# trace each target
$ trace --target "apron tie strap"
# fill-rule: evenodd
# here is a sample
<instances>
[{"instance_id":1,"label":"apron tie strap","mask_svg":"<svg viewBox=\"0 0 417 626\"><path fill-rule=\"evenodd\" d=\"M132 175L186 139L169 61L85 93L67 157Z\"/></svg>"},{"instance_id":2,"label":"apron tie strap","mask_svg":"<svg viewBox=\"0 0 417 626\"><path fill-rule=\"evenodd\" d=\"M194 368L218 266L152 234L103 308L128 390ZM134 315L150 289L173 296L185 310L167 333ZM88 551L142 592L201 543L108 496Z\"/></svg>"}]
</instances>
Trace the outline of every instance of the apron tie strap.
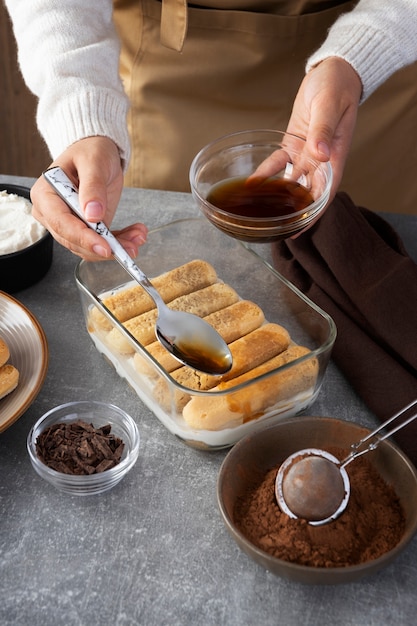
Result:
<instances>
[{"instance_id":1,"label":"apron tie strap","mask_svg":"<svg viewBox=\"0 0 417 626\"><path fill-rule=\"evenodd\" d=\"M161 26L160 37L161 43L166 47L181 52L183 48L184 43L187 32L188 22L187 0L162 0Z\"/></svg>"}]
</instances>

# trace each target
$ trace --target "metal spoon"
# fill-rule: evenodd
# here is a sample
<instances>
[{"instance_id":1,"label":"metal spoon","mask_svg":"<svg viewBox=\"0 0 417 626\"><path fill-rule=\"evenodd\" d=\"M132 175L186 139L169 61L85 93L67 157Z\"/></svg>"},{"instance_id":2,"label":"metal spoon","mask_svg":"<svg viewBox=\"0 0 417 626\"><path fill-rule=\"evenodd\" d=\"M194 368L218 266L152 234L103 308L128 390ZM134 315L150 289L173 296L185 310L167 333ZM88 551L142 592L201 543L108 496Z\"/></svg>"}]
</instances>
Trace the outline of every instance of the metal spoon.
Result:
<instances>
[{"instance_id":1,"label":"metal spoon","mask_svg":"<svg viewBox=\"0 0 417 626\"><path fill-rule=\"evenodd\" d=\"M179 361L198 370L215 375L219 375L228 372L232 365L232 355L227 344L212 326L198 316L182 311L174 311L167 306L158 292L147 277L135 263L103 222L93 223L86 220L79 204L78 190L60 167L52 167L43 173L44 177L75 214L83 220L88 226L99 234L109 243L114 257L125 269L145 290L152 298L157 306L158 316L156 323L156 336L163 346Z\"/></svg>"},{"instance_id":2,"label":"metal spoon","mask_svg":"<svg viewBox=\"0 0 417 626\"><path fill-rule=\"evenodd\" d=\"M326 451L312 448L299 451L289 456L280 467L275 481L275 493L278 504L282 511L294 519L300 518L306 520L312 525L320 526L334 520L346 509L350 496L350 482L345 467L357 458L371 451L375 450L380 443L413 421L417 416L416 412L382 436L376 437L380 431L399 417L407 413L417 402L414 400L366 436L356 443L352 444L350 453L341 461Z\"/></svg>"}]
</instances>

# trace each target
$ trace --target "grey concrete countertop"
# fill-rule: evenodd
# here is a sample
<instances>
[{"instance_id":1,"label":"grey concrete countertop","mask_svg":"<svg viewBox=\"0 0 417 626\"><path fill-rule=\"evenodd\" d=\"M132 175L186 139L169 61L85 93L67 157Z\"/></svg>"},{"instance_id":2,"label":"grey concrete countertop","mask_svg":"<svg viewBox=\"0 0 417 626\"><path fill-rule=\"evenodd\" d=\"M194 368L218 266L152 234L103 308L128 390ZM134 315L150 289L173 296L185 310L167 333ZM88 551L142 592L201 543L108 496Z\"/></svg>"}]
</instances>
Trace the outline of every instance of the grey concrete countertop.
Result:
<instances>
[{"instance_id":1,"label":"grey concrete countertop","mask_svg":"<svg viewBox=\"0 0 417 626\"><path fill-rule=\"evenodd\" d=\"M216 482L220 465L228 451L204 452L189 448L169 433L98 353L87 336L74 276L77 259L55 242L53 267L39 284L13 295L36 315L47 336L51 356L45 384L33 404L20 419L0 435L0 624L18 626L176 626L309 625L378 626L392 624L415 625L417 602L417 537L390 567L361 582L338 586L303 586L276 577L244 555L226 532L216 504ZM140 459L125 479L115 488L100 496L81 498L61 494L37 476L32 469L26 450L26 438L32 424L52 406L77 399L97 399L99 391L104 400L121 406L137 420L141 436ZM197 211L190 194L125 189L115 226L138 220L153 228L176 218L195 215ZM334 365L330 363L321 393L308 414L336 416L374 426L374 419ZM417 218L390 214L388 218L400 232L411 254L417 259ZM0 176L0 181L31 185L32 179Z\"/></svg>"}]
</instances>

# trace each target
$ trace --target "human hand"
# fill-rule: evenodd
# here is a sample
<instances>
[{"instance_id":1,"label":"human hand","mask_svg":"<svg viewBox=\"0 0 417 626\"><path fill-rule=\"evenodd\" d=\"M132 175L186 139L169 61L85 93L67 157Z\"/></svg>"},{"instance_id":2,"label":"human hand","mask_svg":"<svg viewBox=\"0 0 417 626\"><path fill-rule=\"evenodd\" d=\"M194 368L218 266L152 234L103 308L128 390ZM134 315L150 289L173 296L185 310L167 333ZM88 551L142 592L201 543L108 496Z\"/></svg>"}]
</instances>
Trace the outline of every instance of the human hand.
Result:
<instances>
[{"instance_id":1,"label":"human hand","mask_svg":"<svg viewBox=\"0 0 417 626\"><path fill-rule=\"evenodd\" d=\"M357 73L346 61L337 57L331 57L318 64L304 77L294 102L292 113L287 128L287 132L306 139L304 150L309 157L322 162L331 161L333 178L329 201L333 199L341 181L353 134L362 90L362 83ZM288 159L286 151L281 149L273 152L256 170L251 177L255 180L269 177L284 169ZM287 136L286 144L291 146L291 139Z\"/></svg>"},{"instance_id":2,"label":"human hand","mask_svg":"<svg viewBox=\"0 0 417 626\"><path fill-rule=\"evenodd\" d=\"M105 137L89 137L74 143L51 164L60 166L71 179L78 185L80 204L84 210L86 219L91 222L103 221L110 226L120 199L123 186L123 174L118 150L113 141ZM112 253L110 247L106 241L71 212L68 206L62 201L44 178L40 177L32 188L31 195L33 206L33 216L46 227L57 241L77 255L87 260L99 260L111 258ZM137 223L113 233L132 257L137 257L139 246L146 241L147 229L143 224Z\"/></svg>"},{"instance_id":3,"label":"human hand","mask_svg":"<svg viewBox=\"0 0 417 626\"><path fill-rule=\"evenodd\" d=\"M333 199L342 179L345 164L349 151L356 122L358 108L362 92L362 84L359 76L350 64L338 57L330 57L317 65L305 75L295 99L292 112L287 129L288 132L300 135L306 139L306 149L313 158L323 162L330 160L333 171L333 180L329 202Z\"/></svg>"}]
</instances>

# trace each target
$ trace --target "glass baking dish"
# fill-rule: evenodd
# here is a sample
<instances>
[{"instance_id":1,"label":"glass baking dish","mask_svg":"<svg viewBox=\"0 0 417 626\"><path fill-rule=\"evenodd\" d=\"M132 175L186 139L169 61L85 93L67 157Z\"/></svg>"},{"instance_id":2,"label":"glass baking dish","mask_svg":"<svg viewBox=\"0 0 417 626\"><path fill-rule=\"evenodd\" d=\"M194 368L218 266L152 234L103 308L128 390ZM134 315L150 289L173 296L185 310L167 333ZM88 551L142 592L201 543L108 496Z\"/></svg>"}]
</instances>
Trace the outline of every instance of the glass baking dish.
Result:
<instances>
[{"instance_id":1,"label":"glass baking dish","mask_svg":"<svg viewBox=\"0 0 417 626\"><path fill-rule=\"evenodd\" d=\"M292 343L307 348L305 354L266 373L248 374L237 386L216 387L202 391L183 385L152 356L145 345L136 340L124 326L102 302L109 296L134 285L126 272L116 261L94 262L79 261L76 270L76 281L80 294L87 330L98 351L106 357L120 376L124 377L139 397L172 434L191 446L203 449L219 449L233 446L240 439L256 429L301 413L313 402L319 393L336 335L335 324L329 316L301 293L247 245L225 235L200 218L190 218L171 222L148 233L147 243L141 247L138 262L141 268L151 279L194 260L206 260L215 270L218 283L229 285L237 292L239 300L248 300L257 304L262 310L266 321L281 325L288 331ZM186 404L192 401L198 407L214 406L222 421L223 411L237 417L235 421L226 420L226 425L203 427L199 421L197 427L184 419ZM129 349L122 353L108 341L109 333L116 331ZM105 322L103 329L92 321L98 313ZM299 384L301 372L303 384Z\"/></svg>"}]
</instances>

